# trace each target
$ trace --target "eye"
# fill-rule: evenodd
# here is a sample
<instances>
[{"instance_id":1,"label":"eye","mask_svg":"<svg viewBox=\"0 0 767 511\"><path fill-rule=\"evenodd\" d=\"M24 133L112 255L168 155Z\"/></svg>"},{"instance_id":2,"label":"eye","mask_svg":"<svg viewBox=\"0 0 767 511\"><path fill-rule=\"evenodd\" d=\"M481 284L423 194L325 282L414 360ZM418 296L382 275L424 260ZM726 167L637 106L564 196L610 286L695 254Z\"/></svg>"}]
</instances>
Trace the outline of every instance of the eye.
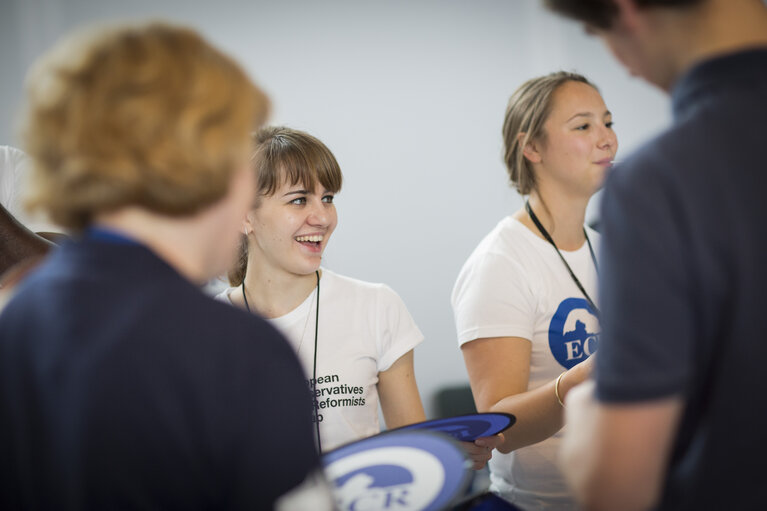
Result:
<instances>
[{"instance_id":1,"label":"eye","mask_svg":"<svg viewBox=\"0 0 767 511\"><path fill-rule=\"evenodd\" d=\"M304 205L306 202L306 198L304 197L297 197L289 202L289 204L300 205Z\"/></svg>"},{"instance_id":2,"label":"eye","mask_svg":"<svg viewBox=\"0 0 767 511\"><path fill-rule=\"evenodd\" d=\"M322 201L325 203L333 203L334 201L334 195L330 194L326 194L328 195L323 196Z\"/></svg>"},{"instance_id":3,"label":"eye","mask_svg":"<svg viewBox=\"0 0 767 511\"><path fill-rule=\"evenodd\" d=\"M585 124L578 126L575 128L576 130L585 131L590 127L589 123L585 123Z\"/></svg>"},{"instance_id":4,"label":"eye","mask_svg":"<svg viewBox=\"0 0 767 511\"><path fill-rule=\"evenodd\" d=\"M609 121L605 123L605 126L611 129L613 128L614 121Z\"/></svg>"}]
</instances>

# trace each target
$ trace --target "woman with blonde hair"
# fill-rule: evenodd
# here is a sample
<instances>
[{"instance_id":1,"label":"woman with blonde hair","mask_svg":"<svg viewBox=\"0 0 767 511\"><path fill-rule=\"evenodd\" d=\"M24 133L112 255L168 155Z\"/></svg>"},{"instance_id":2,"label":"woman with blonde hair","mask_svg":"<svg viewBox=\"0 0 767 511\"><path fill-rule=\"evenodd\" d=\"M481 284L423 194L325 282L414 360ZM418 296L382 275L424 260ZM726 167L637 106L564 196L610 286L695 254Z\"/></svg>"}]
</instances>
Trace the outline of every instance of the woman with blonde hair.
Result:
<instances>
[{"instance_id":1,"label":"woman with blonde hair","mask_svg":"<svg viewBox=\"0 0 767 511\"><path fill-rule=\"evenodd\" d=\"M235 258L239 224L253 202L253 174L249 166L250 132L265 121L268 101L237 64L191 30L158 23L82 31L60 43L39 62L28 77L25 140L33 171L33 204L45 210L52 220L74 234L22 283L0 317L0 488L0 508L67 509L151 508L156 509L302 509L295 499L310 498L313 510L333 507L313 446L310 409L298 360L279 334L264 321L216 302L199 291L198 285L225 270ZM272 442L275 434L289 440ZM266 391L279 387L279 396Z\"/></svg>"},{"instance_id":2,"label":"woman with blonde hair","mask_svg":"<svg viewBox=\"0 0 767 511\"><path fill-rule=\"evenodd\" d=\"M569 390L589 375L599 332L596 290L597 262L595 256L598 234L584 225L586 207L591 196L599 189L617 150L617 140L612 128L612 117L596 87L580 74L559 72L527 81L510 98L504 124L505 160L511 181L522 195L528 195L524 207L502 221L482 241L464 265L453 290L452 301L460 343L478 410L513 413L518 420L498 449L503 453L490 460L492 490L523 509L575 509L556 464L559 432L563 425L562 401Z\"/></svg>"}]
</instances>

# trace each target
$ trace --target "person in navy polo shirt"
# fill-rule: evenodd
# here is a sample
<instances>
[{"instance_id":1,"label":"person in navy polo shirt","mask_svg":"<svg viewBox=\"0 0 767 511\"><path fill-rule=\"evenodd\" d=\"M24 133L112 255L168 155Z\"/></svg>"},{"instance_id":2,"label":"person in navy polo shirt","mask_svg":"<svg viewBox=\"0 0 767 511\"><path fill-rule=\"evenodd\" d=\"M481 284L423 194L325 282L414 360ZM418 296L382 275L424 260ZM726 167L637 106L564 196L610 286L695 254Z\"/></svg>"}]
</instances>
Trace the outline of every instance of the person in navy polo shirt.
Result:
<instances>
[{"instance_id":1,"label":"person in navy polo shirt","mask_svg":"<svg viewBox=\"0 0 767 511\"><path fill-rule=\"evenodd\" d=\"M33 203L47 212L52 221L71 230L74 237L53 252L41 266L21 283L0 317L0 509L330 509L333 505L314 446L311 425L312 409L299 363L285 340L262 319L212 300L198 286L227 269L235 258L240 222L254 201L254 175L248 164L251 131L265 122L268 101L237 65L191 30L160 23L83 30L59 43L36 64L28 78L24 128L25 148L32 160Z\"/></svg>"},{"instance_id":2,"label":"person in navy polo shirt","mask_svg":"<svg viewBox=\"0 0 767 511\"><path fill-rule=\"evenodd\" d=\"M740 510L765 509L764 461L767 457L767 445L762 439L767 423L761 404L766 391L765 294L767 286L767 209L764 153L767 112L767 7L762 0L547 0L551 8L584 23L588 31L600 37L629 71L672 94L673 126L618 165L606 182L601 216L603 224L600 285L602 330L594 380L572 390L566 401L568 429L561 459L571 485L585 509L735 509Z\"/></svg>"}]
</instances>

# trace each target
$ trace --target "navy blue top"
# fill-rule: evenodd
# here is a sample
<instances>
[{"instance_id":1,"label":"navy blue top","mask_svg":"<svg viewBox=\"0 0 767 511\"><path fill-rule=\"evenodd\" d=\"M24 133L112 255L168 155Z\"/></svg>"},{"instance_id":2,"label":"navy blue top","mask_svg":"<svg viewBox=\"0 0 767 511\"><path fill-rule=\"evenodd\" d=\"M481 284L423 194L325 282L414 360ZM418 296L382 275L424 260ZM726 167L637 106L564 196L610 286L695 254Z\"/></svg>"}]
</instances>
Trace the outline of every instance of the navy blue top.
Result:
<instances>
[{"instance_id":1,"label":"navy blue top","mask_svg":"<svg viewBox=\"0 0 767 511\"><path fill-rule=\"evenodd\" d=\"M68 243L53 253L40 269L26 279L0 318L0 509L266 509L320 465L312 434L310 401L300 366L288 344L264 320L207 297L143 245L96 237Z\"/></svg>"},{"instance_id":2,"label":"navy blue top","mask_svg":"<svg viewBox=\"0 0 767 511\"><path fill-rule=\"evenodd\" d=\"M767 502L767 486L763 482L767 445L762 436L767 429L767 414L762 408L767 391L767 228L767 169L764 152L767 147L767 48L715 58L697 65L679 80L672 92L674 126L619 165L607 180L601 215L604 231L601 248L600 302L603 307L602 334L596 364L597 398L604 402L637 402L678 395L685 403L681 423L674 445L661 509L764 509Z\"/></svg>"}]
</instances>

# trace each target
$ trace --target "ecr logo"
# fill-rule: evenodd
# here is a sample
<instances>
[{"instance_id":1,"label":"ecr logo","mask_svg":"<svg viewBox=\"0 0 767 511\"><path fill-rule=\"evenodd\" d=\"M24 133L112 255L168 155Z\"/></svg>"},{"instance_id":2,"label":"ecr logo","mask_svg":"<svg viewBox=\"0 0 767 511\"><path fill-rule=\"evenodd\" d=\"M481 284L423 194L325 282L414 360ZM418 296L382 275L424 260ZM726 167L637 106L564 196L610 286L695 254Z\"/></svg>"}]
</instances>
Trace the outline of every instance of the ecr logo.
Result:
<instances>
[{"instance_id":1,"label":"ecr logo","mask_svg":"<svg viewBox=\"0 0 767 511\"><path fill-rule=\"evenodd\" d=\"M465 453L453 439L443 434L424 430L405 432L387 432L339 447L323 456L326 478L333 483L333 493L339 509L351 511L396 510L417 510L428 511L446 509L457 498L464 495L473 475Z\"/></svg>"},{"instance_id":2,"label":"ecr logo","mask_svg":"<svg viewBox=\"0 0 767 511\"><path fill-rule=\"evenodd\" d=\"M333 479L337 489L336 493L340 508L357 511L388 509L394 510L423 509L440 493L444 480L444 471L439 460L428 452L408 447L389 447L376 449L350 456L328 467L328 477Z\"/></svg>"},{"instance_id":3,"label":"ecr logo","mask_svg":"<svg viewBox=\"0 0 767 511\"><path fill-rule=\"evenodd\" d=\"M554 358L564 367L568 369L583 361L596 351L600 329L597 317L585 299L581 298L569 298L562 301L553 316L549 328L549 347Z\"/></svg>"}]
</instances>

